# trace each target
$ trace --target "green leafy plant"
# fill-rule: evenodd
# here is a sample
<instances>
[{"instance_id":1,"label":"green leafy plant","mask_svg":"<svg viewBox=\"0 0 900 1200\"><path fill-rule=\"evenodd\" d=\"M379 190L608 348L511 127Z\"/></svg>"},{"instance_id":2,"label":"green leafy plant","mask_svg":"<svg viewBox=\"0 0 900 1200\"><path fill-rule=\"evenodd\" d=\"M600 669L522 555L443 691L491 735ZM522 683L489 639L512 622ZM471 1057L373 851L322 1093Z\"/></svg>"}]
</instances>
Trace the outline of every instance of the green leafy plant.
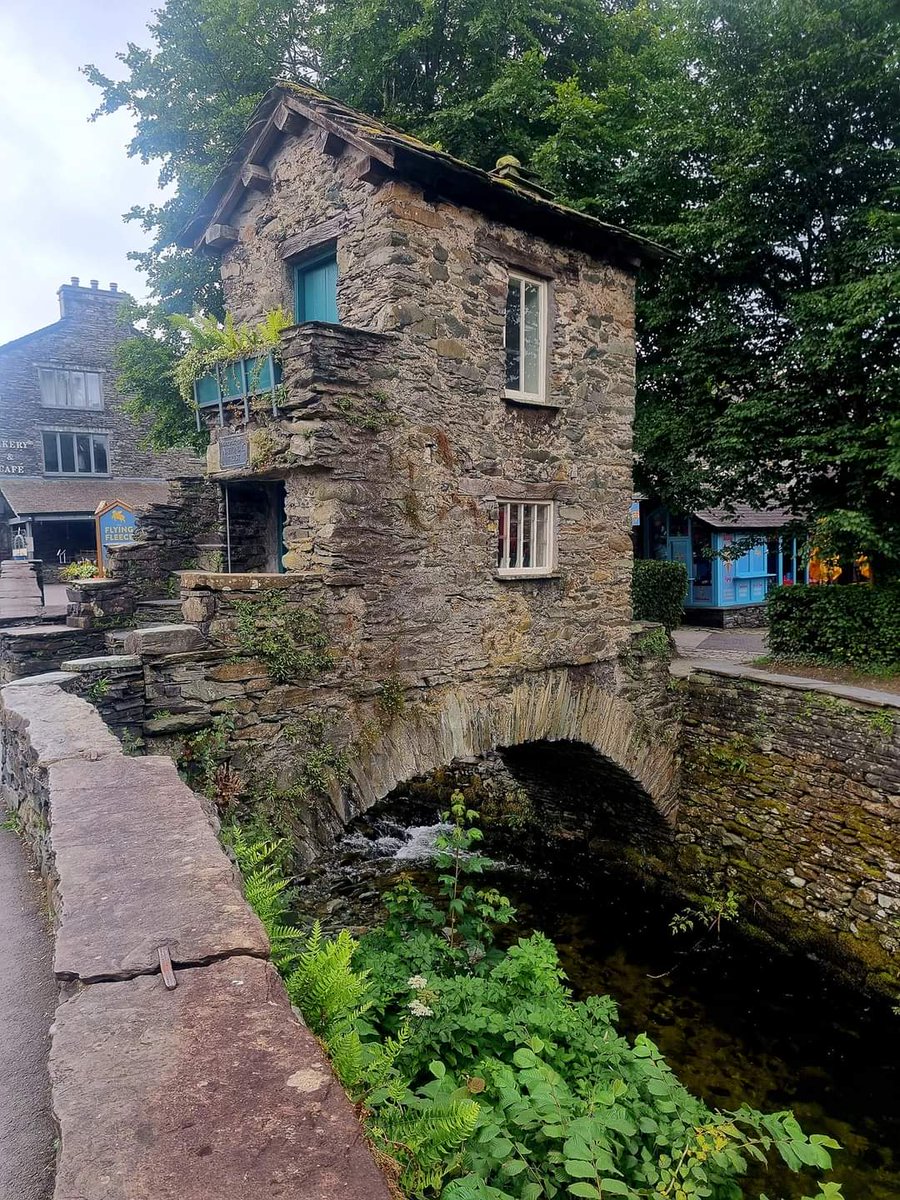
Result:
<instances>
[{"instance_id":1,"label":"green leafy plant","mask_svg":"<svg viewBox=\"0 0 900 1200\"><path fill-rule=\"evenodd\" d=\"M445 819L447 828L436 852L438 876L433 894L423 892L407 880L386 896L386 924L355 941L346 931L330 940L316 927L304 937L278 935L277 960L292 999L332 1057L336 1072L363 1114L367 1133L383 1157L395 1161L400 1188L412 1200L530 1200L624 1196L632 1200L738 1200L748 1167L777 1155L794 1171L828 1170L835 1141L816 1135L807 1138L790 1112L764 1114L744 1105L731 1113L710 1108L685 1090L648 1037L627 1040L616 1031L617 1007L607 995L573 1001L554 946L539 933L500 947L495 936L515 915L505 898L472 883L488 862L476 852L481 832L463 793L455 792ZM286 924L286 896L270 872L246 894L262 891L256 903L266 925L277 930ZM733 901L728 895L703 910L705 920L727 920ZM840 1200L840 1187L826 1181L815 1200ZM254 870L269 860L264 847L255 851Z\"/></svg>"},{"instance_id":2,"label":"green leafy plant","mask_svg":"<svg viewBox=\"0 0 900 1200\"><path fill-rule=\"evenodd\" d=\"M395 672L381 684L374 704L383 723L389 723L404 712L405 704L405 687L399 676Z\"/></svg>"},{"instance_id":3,"label":"green leafy plant","mask_svg":"<svg viewBox=\"0 0 900 1200\"><path fill-rule=\"evenodd\" d=\"M334 400L334 407L348 425L358 429L370 432L380 432L398 423L398 416L389 409L389 398L384 391L376 391L364 398L339 397Z\"/></svg>"},{"instance_id":4,"label":"green leafy plant","mask_svg":"<svg viewBox=\"0 0 900 1200\"><path fill-rule=\"evenodd\" d=\"M110 688L110 679L106 676L100 676L97 680L88 687L86 691L86 695L91 701L96 702L103 699L108 695Z\"/></svg>"},{"instance_id":5,"label":"green leafy plant","mask_svg":"<svg viewBox=\"0 0 900 1200\"><path fill-rule=\"evenodd\" d=\"M730 889L700 896L695 904L677 913L670 921L670 928L674 934L682 934L694 931L698 926L705 932L715 931L718 936L721 932L722 924L735 922L740 918L741 899Z\"/></svg>"},{"instance_id":6,"label":"green leafy plant","mask_svg":"<svg viewBox=\"0 0 900 1200\"><path fill-rule=\"evenodd\" d=\"M273 679L280 683L309 677L332 668L336 661L318 614L308 609L289 604L281 593L270 590L255 600L233 601L232 606L237 618L237 641L243 653L262 659Z\"/></svg>"},{"instance_id":7,"label":"green leafy plant","mask_svg":"<svg viewBox=\"0 0 900 1200\"><path fill-rule=\"evenodd\" d=\"M635 644L635 650L642 655L668 659L672 651L669 637L666 629L653 629L641 636Z\"/></svg>"},{"instance_id":8,"label":"green leafy plant","mask_svg":"<svg viewBox=\"0 0 900 1200\"><path fill-rule=\"evenodd\" d=\"M96 578L98 574L98 569L95 563L86 560L68 563L60 567L58 574L61 581L65 583L74 582L79 580Z\"/></svg>"},{"instance_id":9,"label":"green leafy plant","mask_svg":"<svg viewBox=\"0 0 900 1200\"><path fill-rule=\"evenodd\" d=\"M216 794L215 786L217 773L226 754L230 737L234 730L234 717L227 713L214 717L210 725L183 739L176 761L179 770L191 787L213 798Z\"/></svg>"},{"instance_id":10,"label":"green leafy plant","mask_svg":"<svg viewBox=\"0 0 900 1200\"><path fill-rule=\"evenodd\" d=\"M255 325L236 325L230 313L221 322L214 317L202 315L191 317L173 313L169 319L172 326L181 333L188 344L188 349L174 365L172 372L175 383L185 404L194 407L194 382L215 369L219 365L264 355L279 348L281 332L292 323L284 310L276 309L265 315L262 321Z\"/></svg>"},{"instance_id":11,"label":"green leafy plant","mask_svg":"<svg viewBox=\"0 0 900 1200\"><path fill-rule=\"evenodd\" d=\"M143 739L132 732L132 731L124 727L119 735L122 746L123 753L128 756L138 756L143 754L144 750L144 744Z\"/></svg>"},{"instance_id":12,"label":"green leafy plant","mask_svg":"<svg viewBox=\"0 0 900 1200\"><path fill-rule=\"evenodd\" d=\"M683 616L683 606L687 591L687 571L682 563L639 558L633 563L632 586L632 601L635 620L658 621L669 631L681 623Z\"/></svg>"}]
</instances>

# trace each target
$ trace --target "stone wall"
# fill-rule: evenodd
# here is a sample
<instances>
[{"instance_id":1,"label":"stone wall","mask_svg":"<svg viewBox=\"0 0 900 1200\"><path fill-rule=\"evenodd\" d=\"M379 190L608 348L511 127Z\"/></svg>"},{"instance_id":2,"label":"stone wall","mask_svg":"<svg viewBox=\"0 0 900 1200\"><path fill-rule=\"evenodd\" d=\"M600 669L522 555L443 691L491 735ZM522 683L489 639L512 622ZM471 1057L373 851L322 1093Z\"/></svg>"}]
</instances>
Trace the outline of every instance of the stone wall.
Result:
<instances>
[{"instance_id":1,"label":"stone wall","mask_svg":"<svg viewBox=\"0 0 900 1200\"><path fill-rule=\"evenodd\" d=\"M188 1200L268 1198L289 1194L314 1200L388 1200L388 1186L375 1165L354 1112L315 1039L297 1019L268 956L269 945L261 925L242 897L236 871L220 847L209 815L166 758L129 758L89 704L53 685L19 683L0 691L3 802L15 813L50 885L55 924L54 968L62 993L53 1024L50 1069L53 1107L59 1133L54 1200ZM168 956L174 967L174 987L164 981L160 963Z\"/></svg>"},{"instance_id":2,"label":"stone wall","mask_svg":"<svg viewBox=\"0 0 900 1200\"><path fill-rule=\"evenodd\" d=\"M219 487L203 477L175 479L170 483L168 503L150 505L139 517L134 543L111 549L108 577L126 586L135 600L172 595L173 572L197 568L210 545L220 546L224 538Z\"/></svg>"},{"instance_id":3,"label":"stone wall","mask_svg":"<svg viewBox=\"0 0 900 1200\"><path fill-rule=\"evenodd\" d=\"M871 702L835 695L826 684L810 689L798 684L758 680L708 669L692 674L686 684L681 743L682 773L676 831L678 873L701 893L728 885L741 895L745 918L789 939L805 944L865 978L869 985L896 989L900 979L900 698L872 696Z\"/></svg>"},{"instance_id":4,"label":"stone wall","mask_svg":"<svg viewBox=\"0 0 900 1200\"><path fill-rule=\"evenodd\" d=\"M64 659L102 654L105 648L105 633L103 629L79 629L64 625L45 624L17 626L0 630L0 684L58 669Z\"/></svg>"}]
</instances>

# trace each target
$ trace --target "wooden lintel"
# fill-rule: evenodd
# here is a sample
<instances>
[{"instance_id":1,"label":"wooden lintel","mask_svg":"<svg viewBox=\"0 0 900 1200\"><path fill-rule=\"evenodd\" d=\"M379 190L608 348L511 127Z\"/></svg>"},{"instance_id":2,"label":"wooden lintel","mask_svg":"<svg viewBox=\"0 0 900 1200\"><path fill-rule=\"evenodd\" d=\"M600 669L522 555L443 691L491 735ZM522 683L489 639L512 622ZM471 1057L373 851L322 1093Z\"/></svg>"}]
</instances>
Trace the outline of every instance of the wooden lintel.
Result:
<instances>
[{"instance_id":1,"label":"wooden lintel","mask_svg":"<svg viewBox=\"0 0 900 1200\"><path fill-rule=\"evenodd\" d=\"M274 126L282 133L295 136L303 133L309 123L309 119L293 107L283 102L276 110L272 119Z\"/></svg>"},{"instance_id":2,"label":"wooden lintel","mask_svg":"<svg viewBox=\"0 0 900 1200\"><path fill-rule=\"evenodd\" d=\"M238 241L238 230L233 226L222 223L213 223L206 230L203 241L205 246L211 249L219 249Z\"/></svg>"},{"instance_id":3,"label":"wooden lintel","mask_svg":"<svg viewBox=\"0 0 900 1200\"><path fill-rule=\"evenodd\" d=\"M241 172L241 179L245 188L262 191L270 189L272 182L270 172L263 166L252 163L246 163Z\"/></svg>"}]
</instances>

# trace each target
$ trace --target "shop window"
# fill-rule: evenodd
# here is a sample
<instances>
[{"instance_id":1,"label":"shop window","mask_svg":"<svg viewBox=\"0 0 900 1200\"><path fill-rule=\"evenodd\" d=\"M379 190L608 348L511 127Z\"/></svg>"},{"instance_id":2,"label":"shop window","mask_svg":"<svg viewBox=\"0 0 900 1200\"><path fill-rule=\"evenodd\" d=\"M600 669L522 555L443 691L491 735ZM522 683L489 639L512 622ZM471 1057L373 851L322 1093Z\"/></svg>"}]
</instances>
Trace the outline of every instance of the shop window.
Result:
<instances>
[{"instance_id":1,"label":"shop window","mask_svg":"<svg viewBox=\"0 0 900 1200\"><path fill-rule=\"evenodd\" d=\"M508 398L535 401L543 401L545 392L545 355L547 320L547 283L522 275L510 274L508 283L505 332L505 394Z\"/></svg>"},{"instance_id":2,"label":"shop window","mask_svg":"<svg viewBox=\"0 0 900 1200\"><path fill-rule=\"evenodd\" d=\"M555 535L554 506L552 502L503 502L499 504L498 525L497 570L500 575L548 574L553 570L555 561Z\"/></svg>"},{"instance_id":3,"label":"shop window","mask_svg":"<svg viewBox=\"0 0 900 1200\"><path fill-rule=\"evenodd\" d=\"M108 449L108 439L106 435L52 431L42 433L45 474L109 475Z\"/></svg>"},{"instance_id":4,"label":"shop window","mask_svg":"<svg viewBox=\"0 0 900 1200\"><path fill-rule=\"evenodd\" d=\"M339 324L337 305L337 267L336 252L332 250L316 259L297 265L294 270L295 286L295 318L298 323L317 321L334 324Z\"/></svg>"},{"instance_id":5,"label":"shop window","mask_svg":"<svg viewBox=\"0 0 900 1200\"><path fill-rule=\"evenodd\" d=\"M103 409L102 376L97 372L39 367L38 371L42 405L47 407L98 410Z\"/></svg>"}]
</instances>

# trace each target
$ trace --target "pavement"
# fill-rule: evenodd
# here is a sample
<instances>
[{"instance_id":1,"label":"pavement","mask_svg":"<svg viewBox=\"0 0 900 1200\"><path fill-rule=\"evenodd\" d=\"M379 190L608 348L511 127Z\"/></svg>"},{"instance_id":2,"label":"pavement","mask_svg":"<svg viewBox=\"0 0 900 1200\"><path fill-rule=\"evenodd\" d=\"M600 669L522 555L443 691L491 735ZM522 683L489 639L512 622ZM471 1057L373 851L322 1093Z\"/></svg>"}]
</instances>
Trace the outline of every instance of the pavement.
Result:
<instances>
[{"instance_id":1,"label":"pavement","mask_svg":"<svg viewBox=\"0 0 900 1200\"><path fill-rule=\"evenodd\" d=\"M42 599L33 567L29 562L5 560L0 565L0 618L12 620L39 619L42 609Z\"/></svg>"},{"instance_id":2,"label":"pavement","mask_svg":"<svg viewBox=\"0 0 900 1200\"><path fill-rule=\"evenodd\" d=\"M55 1013L57 989L52 967L52 946L46 918L44 885L30 866L18 837L11 831L0 829L0 1200L49 1200L53 1190L56 1128L51 1115L48 1068L49 1030Z\"/></svg>"},{"instance_id":3,"label":"pavement","mask_svg":"<svg viewBox=\"0 0 900 1200\"><path fill-rule=\"evenodd\" d=\"M683 626L674 630L673 637L679 658L738 663L750 663L766 654L766 631L762 629L728 630L705 627Z\"/></svg>"},{"instance_id":4,"label":"pavement","mask_svg":"<svg viewBox=\"0 0 900 1200\"><path fill-rule=\"evenodd\" d=\"M672 631L677 653L670 667L672 675L686 677L693 670L710 669L756 682L793 687L799 690L820 692L848 700L885 707L900 708L900 694L865 686L836 682L814 677L780 673L751 665L766 654L766 630L724 630L702 627L683 626Z\"/></svg>"}]
</instances>

